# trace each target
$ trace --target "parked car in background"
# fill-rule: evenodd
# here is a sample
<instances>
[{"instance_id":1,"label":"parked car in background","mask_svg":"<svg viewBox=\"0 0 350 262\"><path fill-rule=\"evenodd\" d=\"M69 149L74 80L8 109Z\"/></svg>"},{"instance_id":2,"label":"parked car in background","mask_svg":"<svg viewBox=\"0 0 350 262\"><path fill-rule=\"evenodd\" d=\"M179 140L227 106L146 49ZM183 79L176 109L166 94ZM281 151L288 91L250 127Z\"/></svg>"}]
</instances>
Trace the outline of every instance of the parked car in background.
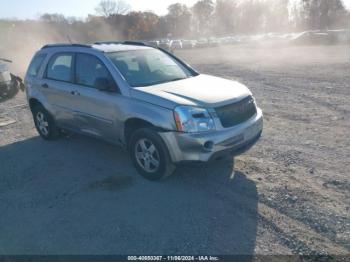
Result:
<instances>
[{"instance_id":1,"label":"parked car in background","mask_svg":"<svg viewBox=\"0 0 350 262\"><path fill-rule=\"evenodd\" d=\"M161 40L159 43L159 48L161 48L169 52L172 52L171 44L170 40L166 39L167 40Z\"/></svg>"},{"instance_id":2,"label":"parked car in background","mask_svg":"<svg viewBox=\"0 0 350 262\"><path fill-rule=\"evenodd\" d=\"M208 39L202 38L198 40L196 44L196 47L201 48L209 47L209 43Z\"/></svg>"},{"instance_id":3,"label":"parked car in background","mask_svg":"<svg viewBox=\"0 0 350 262\"><path fill-rule=\"evenodd\" d=\"M183 61L167 52L135 42L115 43L108 42L91 45L47 45L37 52L31 62L26 75L25 81L27 97L37 131L44 140L58 139L62 129L84 134L123 146L128 150L136 170L144 177L150 180L155 180L171 175L175 168L175 164L190 161L206 162L227 154L238 154L250 147L259 139L263 126L263 116L248 88L239 82L198 73Z\"/></svg>"},{"instance_id":4,"label":"parked car in background","mask_svg":"<svg viewBox=\"0 0 350 262\"><path fill-rule=\"evenodd\" d=\"M183 45L181 40L175 40L171 41L171 48L172 50L181 49L183 48Z\"/></svg>"},{"instance_id":5,"label":"parked car in background","mask_svg":"<svg viewBox=\"0 0 350 262\"><path fill-rule=\"evenodd\" d=\"M209 47L216 47L220 45L220 41L218 39L214 38L210 38L209 37L208 42Z\"/></svg>"},{"instance_id":6,"label":"parked car in background","mask_svg":"<svg viewBox=\"0 0 350 262\"><path fill-rule=\"evenodd\" d=\"M24 91L24 85L21 78L13 74L11 74L8 65L8 63L12 63L12 61L5 59L0 58L0 102L4 102L4 101L12 98L17 95L17 94L20 90Z\"/></svg>"},{"instance_id":7,"label":"parked car in background","mask_svg":"<svg viewBox=\"0 0 350 262\"><path fill-rule=\"evenodd\" d=\"M334 39L331 34L330 34L326 31L315 30L313 31L306 31L301 33L292 39L291 42L294 44L301 45L305 44L316 45L326 45L334 43Z\"/></svg>"},{"instance_id":8,"label":"parked car in background","mask_svg":"<svg viewBox=\"0 0 350 262\"><path fill-rule=\"evenodd\" d=\"M7 63L11 63L11 61L7 59L1 59L0 57L0 86L9 85L11 81L11 75L9 69L7 65Z\"/></svg>"},{"instance_id":9,"label":"parked car in background","mask_svg":"<svg viewBox=\"0 0 350 262\"><path fill-rule=\"evenodd\" d=\"M345 30L346 29L341 29L339 30L328 30L328 32L333 39L334 43L339 44L350 44L350 31L349 29Z\"/></svg>"},{"instance_id":10,"label":"parked car in background","mask_svg":"<svg viewBox=\"0 0 350 262\"><path fill-rule=\"evenodd\" d=\"M150 41L146 41L145 43L150 46L158 48L160 44L160 41L154 40Z\"/></svg>"},{"instance_id":11,"label":"parked car in background","mask_svg":"<svg viewBox=\"0 0 350 262\"><path fill-rule=\"evenodd\" d=\"M227 36L229 37L224 37L220 39L219 39L222 45L231 45L238 44L240 43L238 39L236 38L238 37Z\"/></svg>"},{"instance_id":12,"label":"parked car in background","mask_svg":"<svg viewBox=\"0 0 350 262\"><path fill-rule=\"evenodd\" d=\"M182 48L185 49L191 49L195 47L195 41L193 40L183 40L182 43Z\"/></svg>"}]
</instances>

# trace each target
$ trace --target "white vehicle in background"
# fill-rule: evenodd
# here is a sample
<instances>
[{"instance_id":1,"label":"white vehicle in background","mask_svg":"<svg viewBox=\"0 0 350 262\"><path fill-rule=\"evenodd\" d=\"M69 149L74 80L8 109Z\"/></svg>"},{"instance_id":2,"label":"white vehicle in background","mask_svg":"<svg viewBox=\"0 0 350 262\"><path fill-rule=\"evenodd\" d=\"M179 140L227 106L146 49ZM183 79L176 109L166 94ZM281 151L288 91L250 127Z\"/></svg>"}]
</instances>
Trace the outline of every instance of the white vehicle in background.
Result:
<instances>
[{"instance_id":1,"label":"white vehicle in background","mask_svg":"<svg viewBox=\"0 0 350 262\"><path fill-rule=\"evenodd\" d=\"M183 48L183 44L181 40L173 40L171 43L171 48L172 50L181 49Z\"/></svg>"},{"instance_id":2,"label":"white vehicle in background","mask_svg":"<svg viewBox=\"0 0 350 262\"><path fill-rule=\"evenodd\" d=\"M222 45L230 45L239 44L240 42L237 37L233 37L229 36L228 37L224 37L218 40L220 41Z\"/></svg>"},{"instance_id":3,"label":"white vehicle in background","mask_svg":"<svg viewBox=\"0 0 350 262\"><path fill-rule=\"evenodd\" d=\"M182 43L182 48L185 49L191 49L195 47L195 41L191 40L183 40Z\"/></svg>"},{"instance_id":4,"label":"white vehicle in background","mask_svg":"<svg viewBox=\"0 0 350 262\"><path fill-rule=\"evenodd\" d=\"M7 85L9 85L11 81L11 75L8 67L6 63L11 63L11 61L6 59L1 59L0 57L0 86Z\"/></svg>"},{"instance_id":5,"label":"white vehicle in background","mask_svg":"<svg viewBox=\"0 0 350 262\"><path fill-rule=\"evenodd\" d=\"M209 43L208 39L204 38L202 38L198 40L196 46L196 47L200 48L204 48L209 47Z\"/></svg>"},{"instance_id":6,"label":"white vehicle in background","mask_svg":"<svg viewBox=\"0 0 350 262\"><path fill-rule=\"evenodd\" d=\"M171 44L170 40L166 39L162 39L164 40L161 40L158 47L165 50L169 52L172 52Z\"/></svg>"},{"instance_id":7,"label":"white vehicle in background","mask_svg":"<svg viewBox=\"0 0 350 262\"><path fill-rule=\"evenodd\" d=\"M146 44L153 47L158 48L160 44L160 41L154 40L150 41L146 41Z\"/></svg>"},{"instance_id":8,"label":"white vehicle in background","mask_svg":"<svg viewBox=\"0 0 350 262\"><path fill-rule=\"evenodd\" d=\"M24 86L21 78L10 73L10 72L9 68L7 64L12 62L11 60L5 59L0 58L0 102L13 98L19 91L20 90L24 91Z\"/></svg>"},{"instance_id":9,"label":"white vehicle in background","mask_svg":"<svg viewBox=\"0 0 350 262\"><path fill-rule=\"evenodd\" d=\"M216 38L213 37L209 38L208 43L210 47L216 47L220 45L220 41Z\"/></svg>"}]
</instances>

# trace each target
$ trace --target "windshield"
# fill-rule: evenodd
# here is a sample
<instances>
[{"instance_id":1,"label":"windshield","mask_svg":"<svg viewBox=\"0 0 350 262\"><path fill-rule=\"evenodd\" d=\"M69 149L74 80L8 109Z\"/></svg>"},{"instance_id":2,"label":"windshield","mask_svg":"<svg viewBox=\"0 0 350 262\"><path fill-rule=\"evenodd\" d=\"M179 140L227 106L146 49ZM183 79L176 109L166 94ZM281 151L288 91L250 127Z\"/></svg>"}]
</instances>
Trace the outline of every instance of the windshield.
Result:
<instances>
[{"instance_id":1,"label":"windshield","mask_svg":"<svg viewBox=\"0 0 350 262\"><path fill-rule=\"evenodd\" d=\"M147 86L185 79L194 75L191 72L174 59L162 51L155 49L146 49L142 50L122 51L106 54L112 61L129 84L130 86L134 87Z\"/></svg>"}]
</instances>

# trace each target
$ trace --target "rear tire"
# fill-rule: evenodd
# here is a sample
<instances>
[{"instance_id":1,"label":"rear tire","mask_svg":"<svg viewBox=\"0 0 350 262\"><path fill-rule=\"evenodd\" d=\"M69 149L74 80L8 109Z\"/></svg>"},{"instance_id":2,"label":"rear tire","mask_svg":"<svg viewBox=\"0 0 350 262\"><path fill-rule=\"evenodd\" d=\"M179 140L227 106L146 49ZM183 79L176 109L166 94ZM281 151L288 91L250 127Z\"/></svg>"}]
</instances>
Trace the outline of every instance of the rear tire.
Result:
<instances>
[{"instance_id":1,"label":"rear tire","mask_svg":"<svg viewBox=\"0 0 350 262\"><path fill-rule=\"evenodd\" d=\"M39 134L43 139L48 140L55 140L59 138L60 134L60 129L57 127L53 118L47 110L41 105L36 105L32 110L34 121L35 126Z\"/></svg>"},{"instance_id":2,"label":"rear tire","mask_svg":"<svg viewBox=\"0 0 350 262\"><path fill-rule=\"evenodd\" d=\"M131 137L129 144L129 148L130 156L134 165L138 172L140 174L145 178L152 181L159 180L169 176L173 173L175 169L175 165L171 161L168 150L165 144L162 139L154 129L150 128L143 128L134 132Z\"/></svg>"}]
</instances>

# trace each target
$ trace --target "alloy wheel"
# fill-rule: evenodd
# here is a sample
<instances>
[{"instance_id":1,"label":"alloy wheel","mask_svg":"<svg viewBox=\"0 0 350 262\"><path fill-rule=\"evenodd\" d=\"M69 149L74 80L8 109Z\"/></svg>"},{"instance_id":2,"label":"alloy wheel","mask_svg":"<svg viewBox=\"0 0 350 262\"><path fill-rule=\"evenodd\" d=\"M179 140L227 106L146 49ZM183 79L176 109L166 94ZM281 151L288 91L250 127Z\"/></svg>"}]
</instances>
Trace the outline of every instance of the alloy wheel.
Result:
<instances>
[{"instance_id":1,"label":"alloy wheel","mask_svg":"<svg viewBox=\"0 0 350 262\"><path fill-rule=\"evenodd\" d=\"M138 163L141 168L145 171L149 173L153 173L157 171L160 165L160 160L159 153L157 149L153 143L150 140L146 139L139 139L135 146L135 156Z\"/></svg>"},{"instance_id":2,"label":"alloy wheel","mask_svg":"<svg viewBox=\"0 0 350 262\"><path fill-rule=\"evenodd\" d=\"M48 136L49 134L49 124L47 119L44 113L43 113L39 111L36 116L37 124L38 127L40 131L44 136Z\"/></svg>"}]
</instances>

